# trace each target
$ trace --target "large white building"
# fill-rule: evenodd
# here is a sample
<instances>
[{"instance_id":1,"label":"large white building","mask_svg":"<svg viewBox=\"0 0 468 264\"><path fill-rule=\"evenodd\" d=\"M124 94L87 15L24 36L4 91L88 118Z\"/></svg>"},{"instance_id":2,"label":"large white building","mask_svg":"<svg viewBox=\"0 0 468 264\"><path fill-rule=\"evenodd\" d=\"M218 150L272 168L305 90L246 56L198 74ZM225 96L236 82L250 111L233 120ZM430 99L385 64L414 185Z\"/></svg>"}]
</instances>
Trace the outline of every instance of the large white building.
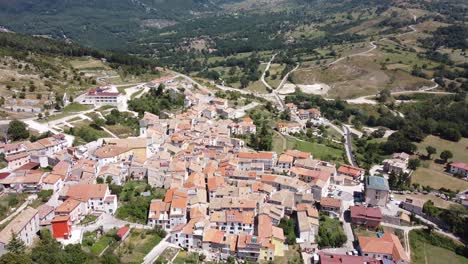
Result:
<instances>
[{"instance_id":1,"label":"large white building","mask_svg":"<svg viewBox=\"0 0 468 264\"><path fill-rule=\"evenodd\" d=\"M4 253L6 252L5 247L10 241L12 237L12 234L14 234L25 243L26 247L32 245L37 232L39 231L39 224L40 222L39 217L38 210L31 207L28 207L24 210L9 223L0 233L0 254Z\"/></svg>"},{"instance_id":2,"label":"large white building","mask_svg":"<svg viewBox=\"0 0 468 264\"><path fill-rule=\"evenodd\" d=\"M84 98L81 102L82 104L93 105L96 107L99 107L105 105L118 106L122 103L124 99L124 95L119 93L116 87L112 86L106 86L102 87L97 87L90 90L85 94Z\"/></svg>"}]
</instances>

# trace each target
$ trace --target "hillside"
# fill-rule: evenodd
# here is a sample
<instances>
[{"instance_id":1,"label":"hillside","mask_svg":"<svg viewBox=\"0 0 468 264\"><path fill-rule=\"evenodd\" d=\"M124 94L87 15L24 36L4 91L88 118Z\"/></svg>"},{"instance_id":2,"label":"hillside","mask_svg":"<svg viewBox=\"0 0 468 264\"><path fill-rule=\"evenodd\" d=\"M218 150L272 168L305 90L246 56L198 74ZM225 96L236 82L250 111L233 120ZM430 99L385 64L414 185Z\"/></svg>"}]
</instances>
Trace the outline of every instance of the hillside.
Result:
<instances>
[{"instance_id":1,"label":"hillside","mask_svg":"<svg viewBox=\"0 0 468 264\"><path fill-rule=\"evenodd\" d=\"M31 1L27 0L0 0L0 24L9 28L10 30L29 34L44 35L56 38L70 39L79 42L84 45L93 46L101 48L121 48L125 45L125 41L138 38L139 34L145 33L149 29L171 25L192 16L196 13L219 10L214 1L202 0L104 0L97 1L89 0L80 1L60 0Z\"/></svg>"},{"instance_id":2,"label":"hillside","mask_svg":"<svg viewBox=\"0 0 468 264\"><path fill-rule=\"evenodd\" d=\"M88 89L94 86L107 83L125 83L129 81L133 82L137 80L150 79L152 74L157 73L153 64L141 59L132 57L122 54L105 52L59 41L38 37L32 37L24 35L11 33L0 33L0 84L1 104L4 109L1 114L2 117L28 117L33 113L7 111L9 106L28 104L49 109L60 109L64 99L74 98Z\"/></svg>"},{"instance_id":3,"label":"hillside","mask_svg":"<svg viewBox=\"0 0 468 264\"><path fill-rule=\"evenodd\" d=\"M312 91L331 98L353 98L374 94L383 89L398 91L414 90L433 87L437 83L439 88L452 91L466 90L468 85L466 71L468 28L465 19L467 4L463 1L432 1L418 2L354 0L341 1L301 0L183 0L171 1L167 0L65 1L48 0L39 2L23 0L14 1L0 0L0 24L13 31L48 36L95 48L114 50L140 57L149 58L152 63L164 65L174 70L236 88L245 88L258 92L268 91L260 80L266 62L277 54L266 80L273 87L285 83L290 91L294 91L294 87L325 87L325 90ZM288 72L299 65L287 82L281 82Z\"/></svg>"}]
</instances>

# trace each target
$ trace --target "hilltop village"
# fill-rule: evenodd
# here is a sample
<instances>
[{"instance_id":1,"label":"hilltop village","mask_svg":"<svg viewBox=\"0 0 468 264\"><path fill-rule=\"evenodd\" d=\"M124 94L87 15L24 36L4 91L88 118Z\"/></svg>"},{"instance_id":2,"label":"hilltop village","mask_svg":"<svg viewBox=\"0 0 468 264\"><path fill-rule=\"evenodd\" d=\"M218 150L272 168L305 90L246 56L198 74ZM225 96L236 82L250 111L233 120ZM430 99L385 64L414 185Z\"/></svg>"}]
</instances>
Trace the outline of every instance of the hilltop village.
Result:
<instances>
[{"instance_id":1,"label":"hilltop village","mask_svg":"<svg viewBox=\"0 0 468 264\"><path fill-rule=\"evenodd\" d=\"M139 120L139 137L117 138L102 138L80 146L74 146L66 134L56 133L34 142L25 141L2 144L0 148L8 164L0 175L3 195L26 195L24 202L2 221L0 236L0 248L3 254L9 250L12 239L23 241L26 246L34 246L42 229L49 229L54 239L63 244L90 244L92 249L109 232L115 232L120 244L108 250L110 242L97 253L125 248L125 241L133 238L132 232L155 230L160 239L144 253L143 263L152 263L163 258L169 262L174 256L166 253L172 250L203 256L203 261L273 261L283 259L307 263L410 263L408 228L416 215L422 215L423 202L413 198L406 199L398 206L393 200L387 177L366 175L366 170L351 165L334 163L318 159L310 153L293 149L280 153L269 151L255 151L247 146L245 140L251 135L261 133L252 118L232 107L227 99L218 98L209 90L192 85L184 85L184 110L176 113L167 113L164 118L147 112ZM295 122L277 123L278 133L291 134L304 130L306 121L320 125L325 122L318 109L299 109L293 104L287 104ZM120 106L123 99L119 93L100 88L89 92L81 99L91 104ZM396 153L382 164L382 175L408 171L409 154ZM466 168L466 164L454 163L454 170ZM158 82L171 83L171 78ZM150 202L142 204L140 197ZM142 210L137 214L131 210Z\"/></svg>"}]
</instances>

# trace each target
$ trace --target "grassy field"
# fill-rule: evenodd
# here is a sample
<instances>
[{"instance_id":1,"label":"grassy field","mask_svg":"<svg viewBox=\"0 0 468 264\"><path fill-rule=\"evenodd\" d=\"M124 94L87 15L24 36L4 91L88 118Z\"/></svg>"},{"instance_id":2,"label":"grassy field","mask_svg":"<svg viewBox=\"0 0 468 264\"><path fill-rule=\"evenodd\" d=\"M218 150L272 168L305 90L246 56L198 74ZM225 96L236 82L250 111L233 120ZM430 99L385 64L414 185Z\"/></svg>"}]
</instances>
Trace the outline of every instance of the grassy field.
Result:
<instances>
[{"instance_id":1,"label":"grassy field","mask_svg":"<svg viewBox=\"0 0 468 264\"><path fill-rule=\"evenodd\" d=\"M437 150L437 154L434 156L438 158L441 152L445 150L449 150L453 153L453 157L451 160L453 161L468 162L468 138L463 138L458 142L448 141L435 136L430 135L425 138L425 140L417 145L418 149L420 153L426 154L426 146L434 146Z\"/></svg>"},{"instance_id":2,"label":"grassy field","mask_svg":"<svg viewBox=\"0 0 468 264\"><path fill-rule=\"evenodd\" d=\"M84 105L77 103L71 103L63 108L61 112L57 114L51 115L38 121L43 122L51 121L63 118L76 113L89 110L93 108L92 107L88 105Z\"/></svg>"},{"instance_id":3,"label":"grassy field","mask_svg":"<svg viewBox=\"0 0 468 264\"><path fill-rule=\"evenodd\" d=\"M288 138L288 148L308 152L312 154L314 158L323 160L328 161L334 161L340 163L346 163L343 159L344 151L343 149L338 149L328 146L324 144L320 144L316 142L310 142L302 141L289 137Z\"/></svg>"},{"instance_id":4,"label":"grassy field","mask_svg":"<svg viewBox=\"0 0 468 264\"><path fill-rule=\"evenodd\" d=\"M445 237L439 238L440 242L444 244L446 248L440 247L434 244L434 242L425 235L425 231L421 230L414 230L409 233L410 244L411 248L411 259L412 263L417 264L438 264L443 263L460 264L464 264L468 263L468 258L455 254L454 251L450 250L448 245L456 243Z\"/></svg>"},{"instance_id":5,"label":"grassy field","mask_svg":"<svg viewBox=\"0 0 468 264\"><path fill-rule=\"evenodd\" d=\"M259 80L258 81L252 82L248 85L246 89L250 91L256 92L259 93L268 93L264 84Z\"/></svg>"},{"instance_id":6,"label":"grassy field","mask_svg":"<svg viewBox=\"0 0 468 264\"><path fill-rule=\"evenodd\" d=\"M302 257L300 253L300 249L298 245L289 245L287 250L284 252L284 256L282 257L275 257L275 260L272 262L275 264L284 264L293 263L297 263L299 262L294 262L294 260L300 260ZM261 260L260 263L265 264L270 262Z\"/></svg>"},{"instance_id":7,"label":"grassy field","mask_svg":"<svg viewBox=\"0 0 468 264\"><path fill-rule=\"evenodd\" d=\"M413 194L403 195L393 194L396 200L403 200L407 197L416 198L421 199L425 201L431 200L434 204L435 206L446 209L447 208L451 205L456 205L456 203L449 201L447 201L441 198L431 194Z\"/></svg>"},{"instance_id":8,"label":"grassy field","mask_svg":"<svg viewBox=\"0 0 468 264\"><path fill-rule=\"evenodd\" d=\"M394 91L409 90L414 90L424 86L430 86L431 82L428 80L413 76L409 72L414 64L420 65L425 64L435 66L437 65L421 58L414 53L398 50L393 43L385 43L385 50L380 47L367 54L360 56L348 57L329 67L325 66L307 69L303 68L296 71L293 75L293 79L296 84L303 84L326 83L332 87L328 94L332 98L354 98L359 96L376 94L381 89L388 88ZM340 56L346 56L348 48L342 51ZM386 68L381 65L386 64ZM391 70L388 66L391 65Z\"/></svg>"},{"instance_id":9,"label":"grassy field","mask_svg":"<svg viewBox=\"0 0 468 264\"><path fill-rule=\"evenodd\" d=\"M274 88L278 87L278 86L281 82L281 74L285 67L285 65L281 64L273 64L275 63L271 64L270 69L269 68L270 75L267 77L265 79L268 84ZM277 78L273 79L273 77L274 76Z\"/></svg>"},{"instance_id":10,"label":"grassy field","mask_svg":"<svg viewBox=\"0 0 468 264\"><path fill-rule=\"evenodd\" d=\"M100 60L92 58L81 58L79 59L71 60L70 63L72 67L79 70L92 69L111 69Z\"/></svg>"},{"instance_id":11,"label":"grassy field","mask_svg":"<svg viewBox=\"0 0 468 264\"><path fill-rule=\"evenodd\" d=\"M135 136L135 135L134 131L130 128L129 127L118 124L114 125L106 125L105 128L106 128L114 134L120 138L125 138L131 136Z\"/></svg>"},{"instance_id":12,"label":"grassy field","mask_svg":"<svg viewBox=\"0 0 468 264\"><path fill-rule=\"evenodd\" d=\"M121 259L122 263L141 263L144 257L161 241L161 237L155 234L152 230L132 229L129 236L116 250L118 254L121 253L122 255Z\"/></svg>"},{"instance_id":13,"label":"grassy field","mask_svg":"<svg viewBox=\"0 0 468 264\"><path fill-rule=\"evenodd\" d=\"M426 137L424 141L418 144L418 152L423 155L426 155L426 146L434 146L437 150L437 154L433 155L433 160L427 160L422 162L422 166L415 171L412 176L412 182L421 184L423 186L430 186L437 189L444 187L453 190L464 190L468 188L468 181L456 178L445 172L445 165L435 162L439 155L443 150L450 150L454 156L451 160L455 161L468 162L468 152L465 147L468 146L468 139L463 138L458 142L447 141L431 135Z\"/></svg>"},{"instance_id":14,"label":"grassy field","mask_svg":"<svg viewBox=\"0 0 468 264\"><path fill-rule=\"evenodd\" d=\"M76 138L75 139L74 145L82 145L87 143L98 139L99 138L106 138L111 137L108 133L103 130L99 130L95 128L92 126L90 121L80 121L82 122L77 122L73 124L74 126L73 131L72 129L73 134ZM71 131L66 129L66 133L71 133Z\"/></svg>"},{"instance_id":15,"label":"grassy field","mask_svg":"<svg viewBox=\"0 0 468 264\"><path fill-rule=\"evenodd\" d=\"M5 194L0 197L0 220L2 220L8 216L11 212L10 210L19 206L26 200L27 196L27 194L18 194L20 195L12 194Z\"/></svg>"},{"instance_id":16,"label":"grassy field","mask_svg":"<svg viewBox=\"0 0 468 264\"><path fill-rule=\"evenodd\" d=\"M430 186L436 189L442 188L447 188L455 191L458 190L463 190L468 189L468 182L461 179L456 178L447 173L443 172L443 166L433 163L435 162L430 162L429 167L425 168L426 167L419 167L412 175L412 183L418 183L422 186Z\"/></svg>"}]
</instances>

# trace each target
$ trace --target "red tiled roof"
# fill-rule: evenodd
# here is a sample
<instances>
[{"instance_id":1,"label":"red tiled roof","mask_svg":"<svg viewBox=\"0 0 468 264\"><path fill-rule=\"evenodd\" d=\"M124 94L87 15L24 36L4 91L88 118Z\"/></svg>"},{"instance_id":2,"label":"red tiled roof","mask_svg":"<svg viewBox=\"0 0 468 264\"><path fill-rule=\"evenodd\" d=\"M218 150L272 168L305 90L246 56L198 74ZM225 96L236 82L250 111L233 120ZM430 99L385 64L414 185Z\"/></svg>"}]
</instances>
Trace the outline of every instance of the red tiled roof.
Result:
<instances>
[{"instance_id":1,"label":"red tiled roof","mask_svg":"<svg viewBox=\"0 0 468 264\"><path fill-rule=\"evenodd\" d=\"M345 175L349 175L355 178L360 177L362 173L364 170L360 168L355 167L347 165L341 165L338 169L338 173L345 174Z\"/></svg>"},{"instance_id":2,"label":"red tiled roof","mask_svg":"<svg viewBox=\"0 0 468 264\"><path fill-rule=\"evenodd\" d=\"M22 166L15 170L30 170L38 168L40 164L36 162L30 162Z\"/></svg>"},{"instance_id":3,"label":"red tiled roof","mask_svg":"<svg viewBox=\"0 0 468 264\"><path fill-rule=\"evenodd\" d=\"M123 238L130 229L128 226L124 226L122 227L118 230L117 235L118 236L121 238Z\"/></svg>"},{"instance_id":4,"label":"red tiled roof","mask_svg":"<svg viewBox=\"0 0 468 264\"><path fill-rule=\"evenodd\" d=\"M272 152L240 152L238 155L239 158L250 159L273 159L274 153Z\"/></svg>"},{"instance_id":5,"label":"red tiled roof","mask_svg":"<svg viewBox=\"0 0 468 264\"><path fill-rule=\"evenodd\" d=\"M341 207L341 200L330 197L322 197L320 201L320 205L323 206L330 207L334 207L336 208Z\"/></svg>"},{"instance_id":6,"label":"red tiled roof","mask_svg":"<svg viewBox=\"0 0 468 264\"><path fill-rule=\"evenodd\" d=\"M367 218L367 217L371 218L380 219L382 218L382 214L380 209L379 208L375 208L360 206L352 206L350 207L351 217L354 218Z\"/></svg>"},{"instance_id":7,"label":"red tiled roof","mask_svg":"<svg viewBox=\"0 0 468 264\"><path fill-rule=\"evenodd\" d=\"M454 162L449 165L452 167L454 167L466 170L468 170L468 165L467 163L459 162Z\"/></svg>"}]
</instances>

